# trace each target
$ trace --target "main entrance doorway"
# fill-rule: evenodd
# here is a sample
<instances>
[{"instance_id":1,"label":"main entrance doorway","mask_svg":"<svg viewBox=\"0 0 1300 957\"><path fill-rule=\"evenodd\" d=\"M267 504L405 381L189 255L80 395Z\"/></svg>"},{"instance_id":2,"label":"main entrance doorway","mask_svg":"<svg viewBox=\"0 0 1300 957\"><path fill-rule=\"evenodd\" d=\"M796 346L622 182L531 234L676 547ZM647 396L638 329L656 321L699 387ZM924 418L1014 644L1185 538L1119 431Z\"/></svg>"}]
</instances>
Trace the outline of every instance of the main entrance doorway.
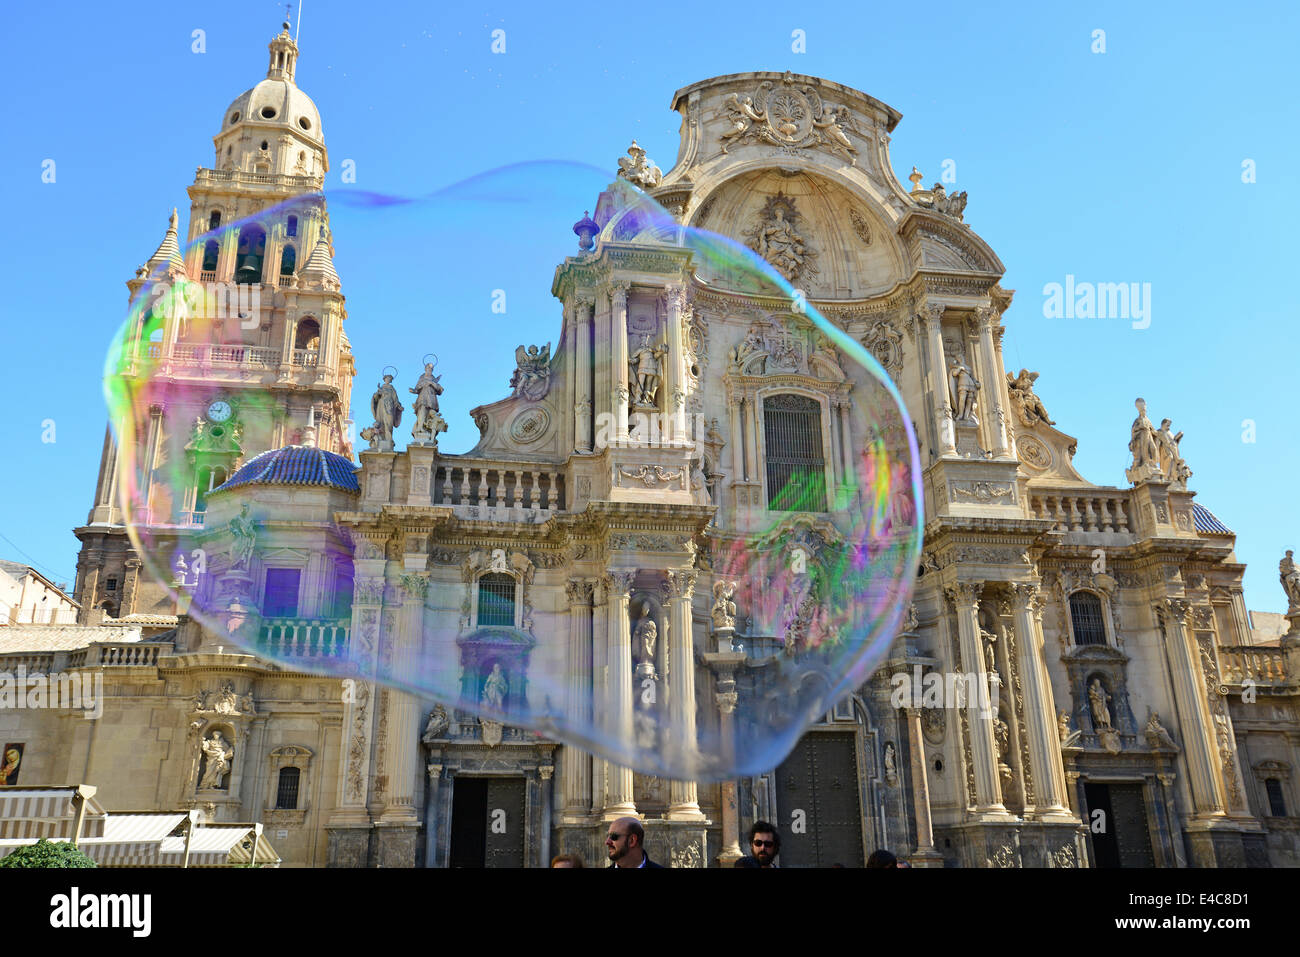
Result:
<instances>
[{"instance_id":1,"label":"main entrance doorway","mask_svg":"<svg viewBox=\"0 0 1300 957\"><path fill-rule=\"evenodd\" d=\"M863 819L860 800L856 737L854 731L840 732L812 732L805 735L775 774L778 820L772 822L778 827L782 840L778 865L786 867L827 867L838 864L848 867L860 867L864 864L863 839Z\"/></svg>"},{"instance_id":2,"label":"main entrance doorway","mask_svg":"<svg viewBox=\"0 0 1300 957\"><path fill-rule=\"evenodd\" d=\"M457 775L454 779L449 863L452 868L498 868L521 867L525 866L525 779L520 777L469 777Z\"/></svg>"},{"instance_id":3,"label":"main entrance doorway","mask_svg":"<svg viewBox=\"0 0 1300 957\"><path fill-rule=\"evenodd\" d=\"M1094 855L1094 867L1148 868L1156 866L1151 843L1142 784L1135 783L1111 783L1085 782L1084 787L1088 813L1087 819Z\"/></svg>"}]
</instances>

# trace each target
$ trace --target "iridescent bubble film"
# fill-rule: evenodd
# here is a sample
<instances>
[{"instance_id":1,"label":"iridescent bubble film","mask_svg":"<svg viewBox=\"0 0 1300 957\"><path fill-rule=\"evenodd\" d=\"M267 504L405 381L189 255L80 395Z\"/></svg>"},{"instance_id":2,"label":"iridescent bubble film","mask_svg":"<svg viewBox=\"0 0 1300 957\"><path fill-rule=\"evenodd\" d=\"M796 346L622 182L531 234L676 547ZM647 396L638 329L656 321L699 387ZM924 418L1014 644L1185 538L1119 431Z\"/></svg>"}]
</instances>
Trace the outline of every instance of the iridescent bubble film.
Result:
<instances>
[{"instance_id":1,"label":"iridescent bubble film","mask_svg":"<svg viewBox=\"0 0 1300 957\"><path fill-rule=\"evenodd\" d=\"M696 226L702 208L679 195L650 196L623 178L572 163L531 163L502 168L423 197L348 190L283 199L240 219L196 209L188 240L171 235L132 285L132 307L106 359L106 389L119 452L123 518L145 567L189 617L182 650L244 649L298 672L343 678L345 722L368 721L381 697L398 726L416 725L426 741L556 741L592 752L615 780L629 769L679 780L712 780L773 769L834 702L860 687L886 656L910 603L920 544L917 443L898 392L874 357L845 329L858 320L847 311L830 320L815 308L819 240L790 196L732 196L731 236Z\"/></svg>"}]
</instances>

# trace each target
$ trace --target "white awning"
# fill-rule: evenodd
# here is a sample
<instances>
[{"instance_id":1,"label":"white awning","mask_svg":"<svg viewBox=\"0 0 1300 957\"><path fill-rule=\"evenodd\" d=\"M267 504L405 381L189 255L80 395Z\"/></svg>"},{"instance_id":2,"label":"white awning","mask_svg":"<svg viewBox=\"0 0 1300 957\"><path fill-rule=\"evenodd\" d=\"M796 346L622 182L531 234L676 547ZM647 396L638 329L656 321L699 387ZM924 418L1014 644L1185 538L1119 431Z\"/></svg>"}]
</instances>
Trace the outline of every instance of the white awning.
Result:
<instances>
[{"instance_id":1,"label":"white awning","mask_svg":"<svg viewBox=\"0 0 1300 957\"><path fill-rule=\"evenodd\" d=\"M0 840L44 837L70 839L76 818L76 812L73 800L77 789L65 787L47 787L27 788L0 786ZM87 799L82 832L82 837L104 837L106 812L93 797Z\"/></svg>"},{"instance_id":2,"label":"white awning","mask_svg":"<svg viewBox=\"0 0 1300 957\"><path fill-rule=\"evenodd\" d=\"M249 862L255 834L251 825L210 825L195 828L192 836L189 861L189 867L215 867L238 866ZM181 866L184 859L185 837L166 837L161 843L160 863L164 866ZM277 866L282 862L263 834L258 842L257 865Z\"/></svg>"}]
</instances>

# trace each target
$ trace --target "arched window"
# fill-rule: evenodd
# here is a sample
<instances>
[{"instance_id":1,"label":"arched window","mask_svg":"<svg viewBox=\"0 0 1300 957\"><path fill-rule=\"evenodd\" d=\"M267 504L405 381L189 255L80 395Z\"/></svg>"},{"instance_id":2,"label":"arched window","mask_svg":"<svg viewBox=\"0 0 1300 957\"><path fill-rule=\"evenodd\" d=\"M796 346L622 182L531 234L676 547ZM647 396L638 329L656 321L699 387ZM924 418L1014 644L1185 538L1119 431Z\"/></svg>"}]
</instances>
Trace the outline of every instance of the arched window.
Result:
<instances>
[{"instance_id":1,"label":"arched window","mask_svg":"<svg viewBox=\"0 0 1300 957\"><path fill-rule=\"evenodd\" d=\"M319 348L320 340L320 326L312 317L306 317L298 323L295 336L295 349L308 350Z\"/></svg>"},{"instance_id":2,"label":"arched window","mask_svg":"<svg viewBox=\"0 0 1300 957\"><path fill-rule=\"evenodd\" d=\"M295 215L291 215L287 218L286 229L286 237L297 237L298 219Z\"/></svg>"},{"instance_id":3,"label":"arched window","mask_svg":"<svg viewBox=\"0 0 1300 957\"><path fill-rule=\"evenodd\" d=\"M768 489L768 506L770 510L823 512L827 510L825 466L820 402L806 396L783 394L765 398L763 402L765 464Z\"/></svg>"},{"instance_id":4,"label":"arched window","mask_svg":"<svg viewBox=\"0 0 1300 957\"><path fill-rule=\"evenodd\" d=\"M236 284L257 284L262 282L263 260L265 254L266 236L265 231L258 226L248 225L241 230L239 237L235 276Z\"/></svg>"},{"instance_id":5,"label":"arched window","mask_svg":"<svg viewBox=\"0 0 1300 957\"><path fill-rule=\"evenodd\" d=\"M206 512L206 496L212 491L224 483L228 477L226 468L222 466L205 467L199 469L197 474L195 504L194 512L201 513Z\"/></svg>"},{"instance_id":6,"label":"arched window","mask_svg":"<svg viewBox=\"0 0 1300 957\"><path fill-rule=\"evenodd\" d=\"M220 225L222 216L220 211L213 210L210 214L208 227L209 231L217 229Z\"/></svg>"},{"instance_id":7,"label":"arched window","mask_svg":"<svg viewBox=\"0 0 1300 957\"><path fill-rule=\"evenodd\" d=\"M1069 596L1070 608L1075 644L1079 645L1106 644L1107 640L1103 616L1103 606L1099 597L1093 593L1081 591Z\"/></svg>"},{"instance_id":8,"label":"arched window","mask_svg":"<svg viewBox=\"0 0 1300 957\"><path fill-rule=\"evenodd\" d=\"M478 627L491 626L513 626L515 622L515 602L516 582L510 575L499 573L490 573L479 577L478 608L477 623Z\"/></svg>"},{"instance_id":9,"label":"arched window","mask_svg":"<svg viewBox=\"0 0 1300 957\"><path fill-rule=\"evenodd\" d=\"M292 276L296 267L296 252L293 245L287 245L282 254L280 273L281 276Z\"/></svg>"},{"instance_id":10,"label":"arched window","mask_svg":"<svg viewBox=\"0 0 1300 957\"><path fill-rule=\"evenodd\" d=\"M1270 815L1276 817L1286 817L1287 813L1280 779L1269 777L1264 782L1270 808Z\"/></svg>"},{"instance_id":11,"label":"arched window","mask_svg":"<svg viewBox=\"0 0 1300 957\"><path fill-rule=\"evenodd\" d=\"M301 775L300 769L296 767L282 767L279 772L276 797L276 809L296 810L298 806L298 798Z\"/></svg>"},{"instance_id":12,"label":"arched window","mask_svg":"<svg viewBox=\"0 0 1300 957\"><path fill-rule=\"evenodd\" d=\"M210 240L205 243L202 264L200 269L204 272L215 272L218 266L219 252L219 243L215 240Z\"/></svg>"}]
</instances>

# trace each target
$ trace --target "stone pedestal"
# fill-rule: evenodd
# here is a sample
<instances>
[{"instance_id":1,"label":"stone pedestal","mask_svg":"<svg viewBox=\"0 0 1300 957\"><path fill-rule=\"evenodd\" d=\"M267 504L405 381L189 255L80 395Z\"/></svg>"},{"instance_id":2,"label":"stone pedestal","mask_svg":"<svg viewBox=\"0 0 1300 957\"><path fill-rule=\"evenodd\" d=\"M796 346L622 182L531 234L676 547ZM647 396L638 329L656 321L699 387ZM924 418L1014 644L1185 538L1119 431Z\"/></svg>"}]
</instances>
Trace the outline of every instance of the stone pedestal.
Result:
<instances>
[{"instance_id":1,"label":"stone pedestal","mask_svg":"<svg viewBox=\"0 0 1300 957\"><path fill-rule=\"evenodd\" d=\"M370 829L368 825L354 826L344 826L331 825L326 828L328 845L327 856L327 866L360 868L368 866L370 836Z\"/></svg>"},{"instance_id":2,"label":"stone pedestal","mask_svg":"<svg viewBox=\"0 0 1300 957\"><path fill-rule=\"evenodd\" d=\"M390 825L380 822L374 827L375 849L375 866L383 868L415 868L419 834L418 825Z\"/></svg>"}]
</instances>

